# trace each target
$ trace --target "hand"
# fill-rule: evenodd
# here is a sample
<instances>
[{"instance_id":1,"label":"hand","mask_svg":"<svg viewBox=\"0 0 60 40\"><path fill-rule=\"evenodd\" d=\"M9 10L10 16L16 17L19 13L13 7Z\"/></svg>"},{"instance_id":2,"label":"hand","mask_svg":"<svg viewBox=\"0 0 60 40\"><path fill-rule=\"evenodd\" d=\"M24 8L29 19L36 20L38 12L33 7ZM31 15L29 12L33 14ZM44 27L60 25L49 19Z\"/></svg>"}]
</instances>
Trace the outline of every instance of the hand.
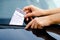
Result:
<instances>
[{"instance_id":1,"label":"hand","mask_svg":"<svg viewBox=\"0 0 60 40\"><path fill-rule=\"evenodd\" d=\"M23 11L26 13L25 18L27 17L38 16L45 15L43 14L47 12L46 11L38 8L39 7L36 7L32 5L28 6L27 6L23 8Z\"/></svg>"},{"instance_id":2,"label":"hand","mask_svg":"<svg viewBox=\"0 0 60 40\"><path fill-rule=\"evenodd\" d=\"M29 22L25 28L26 29L30 29L28 28L35 29L43 29L44 26L48 26L52 24L52 21L47 17L39 17L34 19L30 22Z\"/></svg>"}]
</instances>

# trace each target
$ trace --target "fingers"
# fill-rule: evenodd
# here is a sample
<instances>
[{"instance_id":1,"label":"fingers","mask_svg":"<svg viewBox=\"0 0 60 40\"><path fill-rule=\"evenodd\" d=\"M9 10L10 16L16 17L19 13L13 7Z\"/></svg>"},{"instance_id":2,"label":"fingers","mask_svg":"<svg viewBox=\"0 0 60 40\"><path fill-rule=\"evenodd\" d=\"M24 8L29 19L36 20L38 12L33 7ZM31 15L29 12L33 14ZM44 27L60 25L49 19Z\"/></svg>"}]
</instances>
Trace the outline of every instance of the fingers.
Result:
<instances>
[{"instance_id":1,"label":"fingers","mask_svg":"<svg viewBox=\"0 0 60 40\"><path fill-rule=\"evenodd\" d=\"M33 21L32 26L31 24L31 29L37 29L37 26L36 21Z\"/></svg>"},{"instance_id":2,"label":"fingers","mask_svg":"<svg viewBox=\"0 0 60 40\"><path fill-rule=\"evenodd\" d=\"M33 19L30 23L28 23L26 27L24 28L26 29L30 29L28 28L35 29L42 29L42 26L39 24Z\"/></svg>"},{"instance_id":3,"label":"fingers","mask_svg":"<svg viewBox=\"0 0 60 40\"><path fill-rule=\"evenodd\" d=\"M31 7L27 6L23 8L23 12L24 11L30 10L30 8Z\"/></svg>"},{"instance_id":4,"label":"fingers","mask_svg":"<svg viewBox=\"0 0 60 40\"><path fill-rule=\"evenodd\" d=\"M25 28L25 29L29 29L33 21L29 22Z\"/></svg>"},{"instance_id":5,"label":"fingers","mask_svg":"<svg viewBox=\"0 0 60 40\"><path fill-rule=\"evenodd\" d=\"M35 21L34 21L31 26L31 29L42 29L42 26Z\"/></svg>"},{"instance_id":6,"label":"fingers","mask_svg":"<svg viewBox=\"0 0 60 40\"><path fill-rule=\"evenodd\" d=\"M27 6L23 8L23 11L26 13L25 18L34 16L33 13L34 15L33 11L35 10L35 6L31 5L29 6Z\"/></svg>"},{"instance_id":7,"label":"fingers","mask_svg":"<svg viewBox=\"0 0 60 40\"><path fill-rule=\"evenodd\" d=\"M38 25L37 27L38 23L37 25L36 22L34 23L35 25L33 29L37 29Z\"/></svg>"},{"instance_id":8,"label":"fingers","mask_svg":"<svg viewBox=\"0 0 60 40\"><path fill-rule=\"evenodd\" d=\"M34 16L33 15L32 13L29 13L24 16L25 18L30 17Z\"/></svg>"},{"instance_id":9,"label":"fingers","mask_svg":"<svg viewBox=\"0 0 60 40\"><path fill-rule=\"evenodd\" d=\"M34 10L34 6L32 5L30 5L25 7L24 6L23 11L30 10Z\"/></svg>"},{"instance_id":10,"label":"fingers","mask_svg":"<svg viewBox=\"0 0 60 40\"><path fill-rule=\"evenodd\" d=\"M43 29L41 25L38 24L37 27L37 29Z\"/></svg>"},{"instance_id":11,"label":"fingers","mask_svg":"<svg viewBox=\"0 0 60 40\"><path fill-rule=\"evenodd\" d=\"M34 25L34 21L31 26L31 29L33 29L35 24Z\"/></svg>"}]
</instances>

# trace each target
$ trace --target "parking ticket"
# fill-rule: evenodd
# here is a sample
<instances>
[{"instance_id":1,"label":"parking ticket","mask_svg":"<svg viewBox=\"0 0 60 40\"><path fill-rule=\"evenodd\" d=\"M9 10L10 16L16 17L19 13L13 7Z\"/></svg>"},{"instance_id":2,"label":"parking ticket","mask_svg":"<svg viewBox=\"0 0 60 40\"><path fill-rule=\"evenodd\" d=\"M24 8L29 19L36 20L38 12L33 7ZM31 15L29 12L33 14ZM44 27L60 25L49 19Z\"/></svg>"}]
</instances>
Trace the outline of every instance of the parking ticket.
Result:
<instances>
[{"instance_id":1,"label":"parking ticket","mask_svg":"<svg viewBox=\"0 0 60 40\"><path fill-rule=\"evenodd\" d=\"M23 25L24 21L24 16L25 14L21 9L17 8L14 13L10 21L9 25Z\"/></svg>"}]
</instances>

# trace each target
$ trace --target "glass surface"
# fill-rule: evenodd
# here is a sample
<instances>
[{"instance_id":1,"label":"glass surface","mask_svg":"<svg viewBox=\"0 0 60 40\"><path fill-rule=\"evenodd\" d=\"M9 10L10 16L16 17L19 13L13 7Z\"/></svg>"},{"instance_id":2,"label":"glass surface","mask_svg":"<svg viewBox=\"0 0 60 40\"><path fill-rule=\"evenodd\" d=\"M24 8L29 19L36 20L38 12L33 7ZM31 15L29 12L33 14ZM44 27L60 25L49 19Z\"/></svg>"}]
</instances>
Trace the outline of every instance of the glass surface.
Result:
<instances>
[{"instance_id":1,"label":"glass surface","mask_svg":"<svg viewBox=\"0 0 60 40\"><path fill-rule=\"evenodd\" d=\"M58 0L0 0L0 22L1 24L5 24L9 22L10 18L11 18L13 13L14 13L15 9L18 8L23 9L24 6L31 5L31 4L43 9L51 9L55 8L60 7L60 1ZM56 40L54 39L60 40L60 28L54 28L50 29L47 29L47 33L46 30L36 30L34 31L33 29L33 34L31 31L27 31L23 29L0 29L0 40L47 40L51 39L52 40ZM12 25L12 27L13 27L13 26Z\"/></svg>"}]
</instances>

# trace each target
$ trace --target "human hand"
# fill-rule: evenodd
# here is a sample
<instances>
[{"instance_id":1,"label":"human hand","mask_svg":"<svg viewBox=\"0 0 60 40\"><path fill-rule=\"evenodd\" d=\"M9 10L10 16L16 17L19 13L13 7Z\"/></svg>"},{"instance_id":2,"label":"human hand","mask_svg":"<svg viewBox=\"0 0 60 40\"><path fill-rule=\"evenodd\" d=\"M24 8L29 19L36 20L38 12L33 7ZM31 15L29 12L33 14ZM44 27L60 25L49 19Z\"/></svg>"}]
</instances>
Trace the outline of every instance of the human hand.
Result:
<instances>
[{"instance_id":1,"label":"human hand","mask_svg":"<svg viewBox=\"0 0 60 40\"><path fill-rule=\"evenodd\" d=\"M32 5L28 6L27 6L23 8L23 10L26 14L25 17L25 21L28 22L28 21L33 19L33 17L38 16L45 15L43 14L47 12L46 11L38 8L39 7L36 7Z\"/></svg>"},{"instance_id":2,"label":"human hand","mask_svg":"<svg viewBox=\"0 0 60 40\"><path fill-rule=\"evenodd\" d=\"M51 25L53 21L52 21L47 17L38 17L36 18L35 18L31 21L29 22L25 28L26 29L30 29L28 28L35 29L43 29L43 27Z\"/></svg>"},{"instance_id":3,"label":"human hand","mask_svg":"<svg viewBox=\"0 0 60 40\"><path fill-rule=\"evenodd\" d=\"M45 15L43 14L47 12L46 11L42 9L39 9L39 8L32 5L28 6L27 6L23 8L23 10L26 14L25 17L27 17L38 16Z\"/></svg>"}]
</instances>

